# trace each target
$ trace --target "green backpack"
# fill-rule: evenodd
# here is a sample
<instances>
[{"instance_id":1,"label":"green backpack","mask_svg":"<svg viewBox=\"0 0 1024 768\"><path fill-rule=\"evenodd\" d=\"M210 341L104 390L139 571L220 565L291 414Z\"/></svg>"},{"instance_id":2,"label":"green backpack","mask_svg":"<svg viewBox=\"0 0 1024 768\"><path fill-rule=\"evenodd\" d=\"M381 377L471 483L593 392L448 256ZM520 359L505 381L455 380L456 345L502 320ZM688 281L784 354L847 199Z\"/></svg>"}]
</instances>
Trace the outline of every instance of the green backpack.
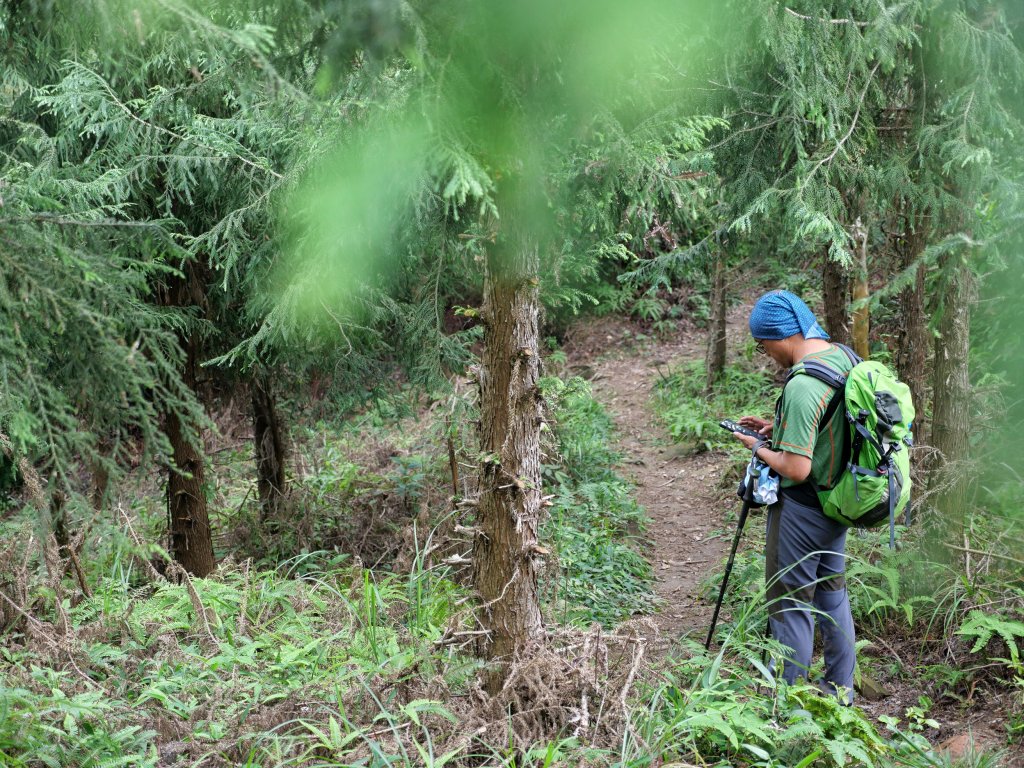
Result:
<instances>
[{"instance_id":1,"label":"green backpack","mask_svg":"<svg viewBox=\"0 0 1024 768\"><path fill-rule=\"evenodd\" d=\"M801 374L813 376L837 390L819 424L819 432L842 405L848 428L843 447L843 463L846 468L834 487L826 489L815 487L825 515L845 525L865 528L877 526L888 518L890 525L890 548L895 544L895 517L905 509L910 497L911 485L909 448L913 445L911 428L915 415L909 388L897 379L890 369L878 361L862 361L849 347L839 345L855 365L845 376L819 361L809 361L789 374L789 378Z\"/></svg>"}]
</instances>

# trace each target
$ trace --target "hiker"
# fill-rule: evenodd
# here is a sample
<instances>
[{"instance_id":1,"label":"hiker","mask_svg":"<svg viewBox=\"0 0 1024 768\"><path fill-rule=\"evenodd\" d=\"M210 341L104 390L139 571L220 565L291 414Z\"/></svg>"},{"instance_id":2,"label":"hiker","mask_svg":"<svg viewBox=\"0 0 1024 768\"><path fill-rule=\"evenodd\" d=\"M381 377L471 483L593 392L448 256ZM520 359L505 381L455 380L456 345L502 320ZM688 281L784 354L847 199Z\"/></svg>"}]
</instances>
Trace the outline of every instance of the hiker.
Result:
<instances>
[{"instance_id":1,"label":"hiker","mask_svg":"<svg viewBox=\"0 0 1024 768\"><path fill-rule=\"evenodd\" d=\"M841 449L846 429L842 409L834 410L828 424L819 424L835 390L813 376L799 375L789 379L778 402L774 422L754 416L744 416L738 423L763 435L766 442L755 453L781 477L779 500L767 508L766 581L771 635L790 650L784 662L783 677L789 683L807 675L811 662L816 616L823 640L825 665L823 688L832 694L841 689L852 704L855 657L854 628L844 574L846 526L825 516L814 486L831 488L842 472ZM845 375L854 365L845 350L831 343L809 308L799 297L787 291L772 291L760 297L750 314L749 328L759 350L787 370L800 363L815 360ZM733 433L750 450L761 442L749 436Z\"/></svg>"}]
</instances>

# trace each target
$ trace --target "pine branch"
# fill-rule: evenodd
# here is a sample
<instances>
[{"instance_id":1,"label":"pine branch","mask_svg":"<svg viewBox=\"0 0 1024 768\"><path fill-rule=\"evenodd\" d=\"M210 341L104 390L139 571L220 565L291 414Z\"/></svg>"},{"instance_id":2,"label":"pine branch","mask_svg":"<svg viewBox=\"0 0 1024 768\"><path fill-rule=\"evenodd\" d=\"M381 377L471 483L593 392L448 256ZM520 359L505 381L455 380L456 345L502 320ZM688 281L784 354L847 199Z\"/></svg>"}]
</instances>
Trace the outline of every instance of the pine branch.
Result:
<instances>
[{"instance_id":1,"label":"pine branch","mask_svg":"<svg viewBox=\"0 0 1024 768\"><path fill-rule=\"evenodd\" d=\"M853 133L857 125L860 114L870 85L879 67L881 62L876 62L869 75L857 103L857 107L848 130L838 142L832 152L826 157L820 160L811 170L805 178L801 185L801 190L805 188L810 180L821 166L832 161L845 143Z\"/></svg>"},{"instance_id":2,"label":"pine branch","mask_svg":"<svg viewBox=\"0 0 1024 768\"><path fill-rule=\"evenodd\" d=\"M870 25L870 22L859 21L847 18L831 19L824 17L814 17L807 15L801 14L786 6L784 11L797 18L809 21L818 21L824 23L837 24L851 24L860 27L866 27Z\"/></svg>"},{"instance_id":3,"label":"pine branch","mask_svg":"<svg viewBox=\"0 0 1024 768\"><path fill-rule=\"evenodd\" d=\"M20 216L0 218L0 225L30 222L53 224L61 226L82 227L109 227L121 229L130 228L154 229L162 232L161 222L144 220L140 221L109 219L99 219L87 220L70 218L66 216L41 213L31 213Z\"/></svg>"},{"instance_id":4,"label":"pine branch","mask_svg":"<svg viewBox=\"0 0 1024 768\"><path fill-rule=\"evenodd\" d=\"M112 102L127 116L132 120L146 127L185 143L193 143L208 151L216 153L216 148L198 141L194 138L188 138L176 132L143 119L137 115L124 103L119 99L107 81L99 75L83 65L73 62L73 66L87 73L96 79ZM268 167L252 161L240 155L235 155L229 159L235 159L247 166L267 173L278 179L283 179L282 175Z\"/></svg>"}]
</instances>

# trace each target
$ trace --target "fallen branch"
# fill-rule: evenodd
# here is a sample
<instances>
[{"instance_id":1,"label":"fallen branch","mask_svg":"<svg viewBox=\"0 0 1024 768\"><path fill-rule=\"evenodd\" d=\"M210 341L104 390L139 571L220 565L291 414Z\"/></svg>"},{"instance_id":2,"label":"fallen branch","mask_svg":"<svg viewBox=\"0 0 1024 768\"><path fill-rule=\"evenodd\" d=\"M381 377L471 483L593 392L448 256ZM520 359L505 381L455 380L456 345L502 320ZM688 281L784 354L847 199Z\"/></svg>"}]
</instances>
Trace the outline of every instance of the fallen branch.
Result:
<instances>
[{"instance_id":1,"label":"fallen branch","mask_svg":"<svg viewBox=\"0 0 1024 768\"><path fill-rule=\"evenodd\" d=\"M85 577L84 571L81 565L78 555L84 544L84 533L79 533L74 542L66 548L68 553L69 559L75 571L77 579L84 595L87 599L91 598L92 594Z\"/></svg>"},{"instance_id":2,"label":"fallen branch","mask_svg":"<svg viewBox=\"0 0 1024 768\"><path fill-rule=\"evenodd\" d=\"M144 544L140 536L135 530L128 514L123 507L119 506L119 510L125 522L126 529L133 542L141 552L145 550ZM138 556L139 560L144 563L151 577L155 581L166 580L164 576L158 572L149 559Z\"/></svg>"},{"instance_id":3,"label":"fallen branch","mask_svg":"<svg viewBox=\"0 0 1024 768\"><path fill-rule=\"evenodd\" d=\"M986 557L990 557L1010 562L1024 566L1024 560L1019 559L1008 555L1003 555L998 553L981 551L973 548L960 546L953 544L945 544L949 548L955 550Z\"/></svg>"}]
</instances>

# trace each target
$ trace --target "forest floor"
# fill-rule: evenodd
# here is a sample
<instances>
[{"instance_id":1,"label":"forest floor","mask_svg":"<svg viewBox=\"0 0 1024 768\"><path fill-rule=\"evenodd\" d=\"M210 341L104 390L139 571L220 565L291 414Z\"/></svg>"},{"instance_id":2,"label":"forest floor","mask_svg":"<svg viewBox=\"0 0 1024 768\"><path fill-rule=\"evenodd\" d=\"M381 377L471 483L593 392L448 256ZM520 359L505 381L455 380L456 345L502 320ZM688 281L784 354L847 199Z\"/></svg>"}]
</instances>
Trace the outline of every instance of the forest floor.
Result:
<instances>
[{"instance_id":1,"label":"forest floor","mask_svg":"<svg viewBox=\"0 0 1024 768\"><path fill-rule=\"evenodd\" d=\"M564 343L570 373L590 379L595 396L613 419L617 435L615 446L622 455L620 470L635 486L635 499L645 508L649 523L641 539L644 553L653 566L656 593L662 608L653 618L660 637L650 639L656 652L666 656L686 636L703 644L713 611L713 599L704 583L722 567L735 531L737 460L721 451L695 453L675 443L651 405L658 379L685 362L704 359L706 332L689 325L670 335L654 335L637 322L616 315L583 321L571 328ZM999 749L1009 706L1005 691L987 706L975 700L937 702L930 715L940 720L941 728L926 734L954 759L976 748ZM875 717L887 715L900 719L928 693L925 683L885 676L876 695L858 697L858 705ZM733 306L728 313L727 326L730 361L744 342L751 301ZM897 637L882 638L869 633L869 639L887 655L896 644L907 659L917 653L914 639ZM760 546L764 541L757 530L764 518L754 515L748 523L740 551ZM1024 749L1019 744L1004 753L1005 765L1024 765ZM728 601L719 622L728 620ZM736 418L745 414L714 414Z\"/></svg>"},{"instance_id":2,"label":"forest floor","mask_svg":"<svg viewBox=\"0 0 1024 768\"><path fill-rule=\"evenodd\" d=\"M652 564L662 609L654 618L660 632L658 647L666 653L679 638L690 635L703 641L714 606L702 596L701 584L715 571L728 551L733 533L726 522L728 512L735 503L734 482L724 480L734 460L720 451L692 453L676 445L650 405L656 381L681 363L704 358L706 333L689 326L670 336L646 335L638 325L620 317L606 317L575 325L565 343L571 370L591 379L594 393L613 419L618 437L616 446L623 458L620 470L635 486L635 498L645 509L650 522L644 540L648 548L644 553ZM735 306L728 314L729 348L739 348L749 307L743 304ZM721 414L735 418L742 414Z\"/></svg>"}]
</instances>

